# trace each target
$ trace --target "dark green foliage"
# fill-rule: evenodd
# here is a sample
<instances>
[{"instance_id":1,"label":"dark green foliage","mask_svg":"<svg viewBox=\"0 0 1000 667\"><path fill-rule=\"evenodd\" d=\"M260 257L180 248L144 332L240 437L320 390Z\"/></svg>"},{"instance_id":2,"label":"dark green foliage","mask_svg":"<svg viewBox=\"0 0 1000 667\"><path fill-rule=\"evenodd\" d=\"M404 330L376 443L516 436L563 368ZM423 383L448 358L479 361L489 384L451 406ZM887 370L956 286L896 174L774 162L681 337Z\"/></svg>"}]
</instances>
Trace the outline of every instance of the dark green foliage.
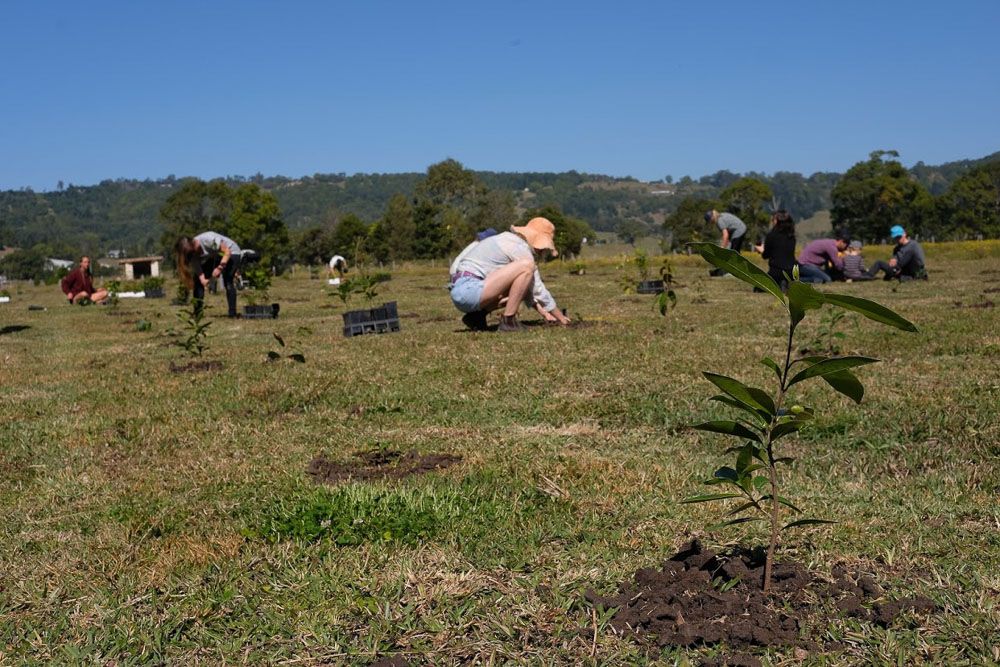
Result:
<instances>
[{"instance_id":1,"label":"dark green foliage","mask_svg":"<svg viewBox=\"0 0 1000 667\"><path fill-rule=\"evenodd\" d=\"M338 254L349 258L353 257L357 263L355 255L358 242L367 238L369 230L367 225L357 216L353 214L347 214L337 221L333 229L331 237L332 254Z\"/></svg>"},{"instance_id":2,"label":"dark green foliage","mask_svg":"<svg viewBox=\"0 0 1000 667\"><path fill-rule=\"evenodd\" d=\"M770 188L763 182L755 178L741 178L724 189L719 196L720 201L725 210L739 217L747 226L747 239L756 239L766 231L770 217L770 213L767 207L772 202L773 194Z\"/></svg>"},{"instance_id":3,"label":"dark green foliage","mask_svg":"<svg viewBox=\"0 0 1000 667\"><path fill-rule=\"evenodd\" d=\"M221 180L206 182L196 179L189 179L168 198L158 214L164 230L161 241L163 250L169 255L176 240L181 236L192 236L205 231L214 231L230 237L243 248L252 248L260 254L260 263L265 266L282 266L289 258L291 248L287 230L275 196L256 185L246 183L231 187Z\"/></svg>"},{"instance_id":4,"label":"dark green foliage","mask_svg":"<svg viewBox=\"0 0 1000 667\"><path fill-rule=\"evenodd\" d=\"M1000 160L978 166L956 179L949 190L941 197L938 203L940 218L950 221L949 229L942 234L949 238L961 239L976 238L1000 238Z\"/></svg>"},{"instance_id":5,"label":"dark green foliage","mask_svg":"<svg viewBox=\"0 0 1000 667\"><path fill-rule=\"evenodd\" d=\"M795 385L814 378L823 379L836 391L860 403L865 390L851 369L876 362L873 358L857 356L829 357L818 355L792 360L794 332L808 311L829 305L856 312L872 320L906 331L916 332L915 326L889 309L865 299L821 292L795 279L790 282L786 297L770 276L737 253L708 243L691 244L708 262L775 296L789 313L789 326L783 365L767 357L760 362L775 373L777 387L773 396L762 389L746 385L732 377L707 372L703 375L722 392L712 398L742 413L741 421L718 420L698 424L693 428L735 437L743 443L725 450L736 455L735 465L720 467L704 484L723 487L726 491L692 496L681 502L694 503L739 499L739 504L727 512L719 527L766 520L771 528L764 579L764 592L769 590L774 553L781 529L829 522L817 519L798 519L779 526L783 511L798 514L802 511L780 493L777 466L789 463L790 458L775 456L775 445L780 439L798 432L816 416L813 408L791 403L788 391Z\"/></svg>"},{"instance_id":6,"label":"dark green foliage","mask_svg":"<svg viewBox=\"0 0 1000 667\"><path fill-rule=\"evenodd\" d=\"M245 300L251 305L255 305L268 303L270 298L269 292L272 282L272 277L270 271L262 265L258 264L242 271L243 276L250 284L251 290L244 293Z\"/></svg>"},{"instance_id":7,"label":"dark green foliage","mask_svg":"<svg viewBox=\"0 0 1000 667\"><path fill-rule=\"evenodd\" d=\"M14 251L0 259L0 275L5 275L8 279L42 281L49 272L46 263L47 258L39 245L32 248Z\"/></svg>"},{"instance_id":8,"label":"dark green foliage","mask_svg":"<svg viewBox=\"0 0 1000 667\"><path fill-rule=\"evenodd\" d=\"M835 227L846 227L855 238L873 241L887 238L891 226L899 224L913 237L931 231L937 225L931 221L933 210L933 199L924 187L914 179L898 160L892 159L899 155L894 151L873 151L868 161L855 164L836 185L831 194L833 207L831 211L832 221Z\"/></svg>"},{"instance_id":9,"label":"dark green foliage","mask_svg":"<svg viewBox=\"0 0 1000 667\"><path fill-rule=\"evenodd\" d=\"M715 236L713 230L709 228L704 219L704 214L707 210L720 208L720 204L716 201L692 197L686 197L672 214L666 218L663 227L670 235L670 248L678 248L688 243L700 241Z\"/></svg>"},{"instance_id":10,"label":"dark green foliage","mask_svg":"<svg viewBox=\"0 0 1000 667\"><path fill-rule=\"evenodd\" d=\"M306 491L287 499L279 499L260 509L255 508L249 513L245 532L248 536L274 542L285 540L312 542L328 540L339 546L354 546L367 543L390 542L413 544L431 538L438 528L439 520L433 511L399 493L387 492L366 493L356 488L347 487L331 491L320 489Z\"/></svg>"}]
</instances>

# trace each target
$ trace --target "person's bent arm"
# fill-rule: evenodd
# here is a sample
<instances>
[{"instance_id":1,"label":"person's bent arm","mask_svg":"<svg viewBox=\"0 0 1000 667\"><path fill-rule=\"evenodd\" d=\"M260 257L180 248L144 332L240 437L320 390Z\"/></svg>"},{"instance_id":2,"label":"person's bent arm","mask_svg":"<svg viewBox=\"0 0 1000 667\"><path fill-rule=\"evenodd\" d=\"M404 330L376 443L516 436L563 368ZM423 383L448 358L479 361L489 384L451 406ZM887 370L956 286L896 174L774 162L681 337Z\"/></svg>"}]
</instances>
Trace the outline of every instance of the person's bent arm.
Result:
<instances>
[{"instance_id":1,"label":"person's bent arm","mask_svg":"<svg viewBox=\"0 0 1000 667\"><path fill-rule=\"evenodd\" d=\"M217 278L221 275L231 258L231 248L226 243L222 242L220 244L220 249L222 256L219 265L213 269L212 276L213 278Z\"/></svg>"},{"instance_id":2,"label":"person's bent arm","mask_svg":"<svg viewBox=\"0 0 1000 667\"><path fill-rule=\"evenodd\" d=\"M729 229L722 229L722 236L720 246L724 248L730 248L729 237Z\"/></svg>"}]
</instances>

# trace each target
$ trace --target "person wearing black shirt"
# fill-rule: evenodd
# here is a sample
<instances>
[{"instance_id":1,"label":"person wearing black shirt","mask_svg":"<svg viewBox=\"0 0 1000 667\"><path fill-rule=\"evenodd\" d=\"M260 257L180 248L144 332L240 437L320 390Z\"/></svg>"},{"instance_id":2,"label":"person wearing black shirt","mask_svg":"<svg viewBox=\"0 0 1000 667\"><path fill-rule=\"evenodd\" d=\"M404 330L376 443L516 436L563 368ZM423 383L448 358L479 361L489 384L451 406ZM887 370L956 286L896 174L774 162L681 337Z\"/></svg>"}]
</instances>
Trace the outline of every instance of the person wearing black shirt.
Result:
<instances>
[{"instance_id":1,"label":"person wearing black shirt","mask_svg":"<svg viewBox=\"0 0 1000 667\"><path fill-rule=\"evenodd\" d=\"M763 242L755 247L769 263L768 273L783 290L787 289L786 272L790 277L796 264L795 246L796 242L794 221L791 215L782 208L773 214L771 220L772 225Z\"/></svg>"}]
</instances>

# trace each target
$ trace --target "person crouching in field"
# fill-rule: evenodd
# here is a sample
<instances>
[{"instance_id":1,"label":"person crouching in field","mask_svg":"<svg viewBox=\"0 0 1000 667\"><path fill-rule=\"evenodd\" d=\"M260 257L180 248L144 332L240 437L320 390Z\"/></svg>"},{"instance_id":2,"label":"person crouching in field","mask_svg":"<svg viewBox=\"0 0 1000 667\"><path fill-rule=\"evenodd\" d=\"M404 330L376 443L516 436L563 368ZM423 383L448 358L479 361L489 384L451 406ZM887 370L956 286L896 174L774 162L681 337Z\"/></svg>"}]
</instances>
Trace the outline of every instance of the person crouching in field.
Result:
<instances>
[{"instance_id":1,"label":"person crouching in field","mask_svg":"<svg viewBox=\"0 0 1000 667\"><path fill-rule=\"evenodd\" d=\"M547 322L566 325L571 322L558 308L555 301L542 281L536 265L540 258L558 255L554 243L554 225L546 218L536 217L523 226L511 226L510 231L497 234L474 242L467 246L452 264L450 286L451 299L456 308L466 314L461 318L464 324L472 330L486 330L488 312L503 308L498 332L513 332L523 330L517 315L522 300L533 305Z\"/></svg>"},{"instance_id":2,"label":"person crouching in field","mask_svg":"<svg viewBox=\"0 0 1000 667\"><path fill-rule=\"evenodd\" d=\"M62 279L60 285L62 290L71 304L102 303L108 298L108 291L104 289L94 289L90 265L91 261L89 256L82 256L79 265Z\"/></svg>"},{"instance_id":3,"label":"person crouching in field","mask_svg":"<svg viewBox=\"0 0 1000 667\"><path fill-rule=\"evenodd\" d=\"M183 236L175 243L175 251L178 277L192 292L196 308L202 308L205 290L211 280L206 275L207 271L213 280L222 277L226 293L228 308L228 316L232 318L239 317L236 308L237 291L234 278L239 268L242 250L232 239L212 231L207 231L193 237Z\"/></svg>"}]
</instances>

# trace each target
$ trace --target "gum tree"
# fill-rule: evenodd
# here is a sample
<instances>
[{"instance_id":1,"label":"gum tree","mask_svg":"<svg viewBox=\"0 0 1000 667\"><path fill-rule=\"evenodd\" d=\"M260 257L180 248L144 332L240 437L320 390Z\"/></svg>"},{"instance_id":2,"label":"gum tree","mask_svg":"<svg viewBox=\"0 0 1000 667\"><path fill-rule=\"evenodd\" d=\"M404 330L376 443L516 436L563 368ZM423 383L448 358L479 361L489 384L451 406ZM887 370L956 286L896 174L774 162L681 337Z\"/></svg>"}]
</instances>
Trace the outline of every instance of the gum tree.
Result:
<instances>
[{"instance_id":1,"label":"gum tree","mask_svg":"<svg viewBox=\"0 0 1000 667\"><path fill-rule=\"evenodd\" d=\"M815 416L815 409L790 401L792 387L809 380L822 379L835 390L860 404L865 390L852 369L879 361L865 356L811 356L792 360L796 328L809 311L820 309L825 305L856 312L871 320L909 332L917 332L915 325L884 306L862 298L821 292L792 276L786 295L769 275L737 253L709 243L693 243L689 245L709 262L742 280L773 295L788 312L789 322L783 363L766 356L761 362L775 373L776 389L771 393L724 375L708 372L703 375L722 392L711 398L742 413L738 419L711 421L696 425L696 429L732 436L742 443L725 451L735 455L735 464L718 469L704 484L721 487L722 492L702 494L683 499L683 503L739 501L728 513L719 527L757 521L769 522L770 529L763 585L765 593L769 591L774 554L782 529L831 522L812 518L800 518L781 525L784 513L800 514L801 510L781 493L778 466L791 463L792 459L777 454L775 445L783 438L797 432Z\"/></svg>"}]
</instances>

